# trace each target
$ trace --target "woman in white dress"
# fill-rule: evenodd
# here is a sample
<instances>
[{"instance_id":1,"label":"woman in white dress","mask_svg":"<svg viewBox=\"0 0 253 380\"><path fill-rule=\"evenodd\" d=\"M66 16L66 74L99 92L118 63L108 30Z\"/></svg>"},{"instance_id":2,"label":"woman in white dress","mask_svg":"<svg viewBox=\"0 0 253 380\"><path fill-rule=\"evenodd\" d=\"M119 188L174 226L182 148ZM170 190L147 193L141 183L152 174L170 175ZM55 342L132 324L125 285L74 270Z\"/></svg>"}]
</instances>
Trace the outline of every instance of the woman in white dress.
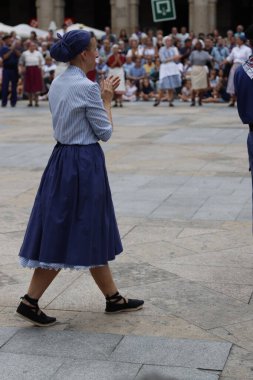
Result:
<instances>
[{"instance_id":1,"label":"woman in white dress","mask_svg":"<svg viewBox=\"0 0 253 380\"><path fill-rule=\"evenodd\" d=\"M241 36L236 39L237 46L233 48L230 54L226 59L224 63L228 62L233 64L230 71L228 80L227 91L231 96L231 101L229 105L229 107L234 107L236 99L234 85L234 75L237 68L238 67L245 61L249 58L252 53L252 52L251 48L245 45L246 39L245 37Z\"/></svg>"},{"instance_id":2,"label":"woman in white dress","mask_svg":"<svg viewBox=\"0 0 253 380\"><path fill-rule=\"evenodd\" d=\"M165 46L162 46L159 51L159 56L161 63L159 73L159 91L158 96L153 106L158 106L161 100L164 91L168 92L168 96L169 106L174 106L173 103L174 93L174 89L181 86L181 77L178 65L177 64L180 58L180 55L178 49L172 45L172 38L169 36L164 37L164 42Z\"/></svg>"}]
</instances>

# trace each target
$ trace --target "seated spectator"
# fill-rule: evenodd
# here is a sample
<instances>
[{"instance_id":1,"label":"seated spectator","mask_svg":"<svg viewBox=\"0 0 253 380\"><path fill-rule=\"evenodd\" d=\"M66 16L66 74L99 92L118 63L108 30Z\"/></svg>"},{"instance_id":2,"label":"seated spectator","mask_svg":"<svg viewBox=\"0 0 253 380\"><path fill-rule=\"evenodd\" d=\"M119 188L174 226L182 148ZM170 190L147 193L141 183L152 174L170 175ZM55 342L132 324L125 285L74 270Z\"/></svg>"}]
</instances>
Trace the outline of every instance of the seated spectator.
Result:
<instances>
[{"instance_id":1,"label":"seated spectator","mask_svg":"<svg viewBox=\"0 0 253 380\"><path fill-rule=\"evenodd\" d=\"M144 78L142 82L141 81L140 90L140 99L144 101L148 101L149 99L153 99L155 96L153 87L151 85L149 78Z\"/></svg>"},{"instance_id":2,"label":"seated spectator","mask_svg":"<svg viewBox=\"0 0 253 380\"><path fill-rule=\"evenodd\" d=\"M191 101L192 92L191 87L191 82L188 78L188 80L183 81L183 85L181 91L178 96L181 101L183 102L187 102Z\"/></svg>"},{"instance_id":3,"label":"seated spectator","mask_svg":"<svg viewBox=\"0 0 253 380\"><path fill-rule=\"evenodd\" d=\"M128 77L130 70L130 69L134 67L134 63L131 56L126 56L126 61L123 65L123 68L125 73L125 77Z\"/></svg>"},{"instance_id":4,"label":"seated spectator","mask_svg":"<svg viewBox=\"0 0 253 380\"><path fill-rule=\"evenodd\" d=\"M112 76L116 76L120 78L120 83L118 87L117 87L114 92L115 100L114 108L118 106L122 107L122 95L124 94L125 90L125 77L124 73L123 64L124 64L126 59L124 55L119 52L119 45L116 44L112 46L112 52L111 56L107 59L107 64L109 68L109 76L114 75Z\"/></svg>"},{"instance_id":5,"label":"seated spectator","mask_svg":"<svg viewBox=\"0 0 253 380\"><path fill-rule=\"evenodd\" d=\"M140 91L140 81L144 79L147 75L145 70L143 66L140 58L137 58L135 61L135 66L132 68L131 68L127 79L133 80L138 90L137 91L137 98L138 98Z\"/></svg>"},{"instance_id":6,"label":"seated spectator","mask_svg":"<svg viewBox=\"0 0 253 380\"><path fill-rule=\"evenodd\" d=\"M148 77L150 74L151 68L152 70L155 66L155 65L153 61L152 56L147 56L146 62L143 66Z\"/></svg>"},{"instance_id":7,"label":"seated spectator","mask_svg":"<svg viewBox=\"0 0 253 380\"><path fill-rule=\"evenodd\" d=\"M119 40L118 44L119 46L119 52L125 56L127 55L128 48L126 46L124 41L123 40Z\"/></svg>"},{"instance_id":8,"label":"seated spectator","mask_svg":"<svg viewBox=\"0 0 253 380\"><path fill-rule=\"evenodd\" d=\"M138 49L138 38L134 37L131 37L129 41L130 47L127 53L127 57L131 57L133 60L139 56Z\"/></svg>"},{"instance_id":9,"label":"seated spectator","mask_svg":"<svg viewBox=\"0 0 253 380\"><path fill-rule=\"evenodd\" d=\"M215 69L213 69L210 71L209 82L209 87L213 89L214 88L219 84L219 75L218 77L217 73Z\"/></svg>"},{"instance_id":10,"label":"seated spectator","mask_svg":"<svg viewBox=\"0 0 253 380\"><path fill-rule=\"evenodd\" d=\"M151 82L152 86L153 87L155 92L157 91L158 87L159 78L160 64L160 59L158 58L156 58L154 63L154 67L150 70L149 78Z\"/></svg>"},{"instance_id":11,"label":"seated spectator","mask_svg":"<svg viewBox=\"0 0 253 380\"><path fill-rule=\"evenodd\" d=\"M126 101L136 101L136 96L137 88L133 81L129 80L126 80L126 90L124 95L123 93L123 100Z\"/></svg>"},{"instance_id":12,"label":"seated spectator","mask_svg":"<svg viewBox=\"0 0 253 380\"><path fill-rule=\"evenodd\" d=\"M17 88L17 96L18 100L22 100L24 98L23 83L22 79L20 78L18 79Z\"/></svg>"},{"instance_id":13,"label":"seated spectator","mask_svg":"<svg viewBox=\"0 0 253 380\"><path fill-rule=\"evenodd\" d=\"M108 75L109 68L100 55L98 58L98 61L96 65L96 80L98 83L103 79L105 79Z\"/></svg>"}]
</instances>

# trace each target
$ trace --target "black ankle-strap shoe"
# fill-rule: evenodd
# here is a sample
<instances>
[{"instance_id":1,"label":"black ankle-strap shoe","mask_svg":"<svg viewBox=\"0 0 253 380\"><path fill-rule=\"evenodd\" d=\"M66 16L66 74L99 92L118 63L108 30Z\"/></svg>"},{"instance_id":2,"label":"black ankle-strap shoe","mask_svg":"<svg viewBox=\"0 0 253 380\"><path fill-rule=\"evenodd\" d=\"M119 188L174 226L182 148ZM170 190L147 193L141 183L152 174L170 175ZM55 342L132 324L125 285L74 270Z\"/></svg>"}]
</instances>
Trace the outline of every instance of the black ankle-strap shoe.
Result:
<instances>
[{"instance_id":1,"label":"black ankle-strap shoe","mask_svg":"<svg viewBox=\"0 0 253 380\"><path fill-rule=\"evenodd\" d=\"M23 319L28 321L37 326L46 327L53 326L56 322L56 318L47 316L46 314L41 311L38 305L38 300L30 298L27 294L23 297L21 297L21 300L26 300L30 304L32 305L28 305L21 301L16 311L16 315Z\"/></svg>"},{"instance_id":2,"label":"black ankle-strap shoe","mask_svg":"<svg viewBox=\"0 0 253 380\"><path fill-rule=\"evenodd\" d=\"M106 297L106 305L105 312L108 313L112 313L127 312L136 311L142 309L144 302L143 300L133 299L127 299L127 300L123 297L118 292L113 295L109 297ZM119 302L123 300L123 301L124 302L120 303Z\"/></svg>"}]
</instances>

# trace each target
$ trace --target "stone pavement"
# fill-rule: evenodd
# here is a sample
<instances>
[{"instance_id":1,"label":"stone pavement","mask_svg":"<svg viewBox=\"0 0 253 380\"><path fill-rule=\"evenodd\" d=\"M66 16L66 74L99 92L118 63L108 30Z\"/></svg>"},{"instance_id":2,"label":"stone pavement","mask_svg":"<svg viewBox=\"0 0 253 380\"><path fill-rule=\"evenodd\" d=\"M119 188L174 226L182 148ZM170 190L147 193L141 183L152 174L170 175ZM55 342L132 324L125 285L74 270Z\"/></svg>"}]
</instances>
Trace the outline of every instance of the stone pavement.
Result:
<instances>
[{"instance_id":1,"label":"stone pavement","mask_svg":"<svg viewBox=\"0 0 253 380\"><path fill-rule=\"evenodd\" d=\"M45 379L130 380L134 379L201 380L253 380L253 248L251 218L251 187L246 150L247 128L240 123L236 110L223 105L206 105L199 109L177 102L173 110L163 103L155 109L151 103L135 103L113 111L115 128L111 142L102 145L105 153L115 207L125 251L111 266L121 292L131 297L144 297L146 307L138 313L107 315L103 314L104 300L87 271L63 271L44 295L41 304L50 315L57 316L59 323L49 329L35 328L14 316L17 300L25 291L32 272L19 268L17 256L39 181L54 143L51 134L51 121L47 102L42 103L39 109L26 109L26 102L20 102L17 108L0 109L0 164L1 168L0 209L0 379Z\"/></svg>"}]
</instances>

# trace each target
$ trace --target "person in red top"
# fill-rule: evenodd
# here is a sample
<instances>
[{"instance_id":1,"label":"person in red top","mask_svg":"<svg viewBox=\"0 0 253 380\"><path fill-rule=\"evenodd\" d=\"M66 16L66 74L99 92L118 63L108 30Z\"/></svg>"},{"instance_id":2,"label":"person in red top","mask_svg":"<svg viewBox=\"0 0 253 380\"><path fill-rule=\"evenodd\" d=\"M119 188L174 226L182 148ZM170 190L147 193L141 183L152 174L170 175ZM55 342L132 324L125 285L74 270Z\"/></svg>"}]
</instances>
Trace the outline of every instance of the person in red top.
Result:
<instances>
[{"instance_id":1,"label":"person in red top","mask_svg":"<svg viewBox=\"0 0 253 380\"><path fill-rule=\"evenodd\" d=\"M115 45L112 46L112 53L109 57L107 61L107 64L109 68L109 75L118 76L120 79L120 84L115 92L115 102L114 107L118 106L122 107L122 96L125 92L125 81L123 65L125 63L126 59L124 55L119 52L119 46L115 44Z\"/></svg>"}]
</instances>

